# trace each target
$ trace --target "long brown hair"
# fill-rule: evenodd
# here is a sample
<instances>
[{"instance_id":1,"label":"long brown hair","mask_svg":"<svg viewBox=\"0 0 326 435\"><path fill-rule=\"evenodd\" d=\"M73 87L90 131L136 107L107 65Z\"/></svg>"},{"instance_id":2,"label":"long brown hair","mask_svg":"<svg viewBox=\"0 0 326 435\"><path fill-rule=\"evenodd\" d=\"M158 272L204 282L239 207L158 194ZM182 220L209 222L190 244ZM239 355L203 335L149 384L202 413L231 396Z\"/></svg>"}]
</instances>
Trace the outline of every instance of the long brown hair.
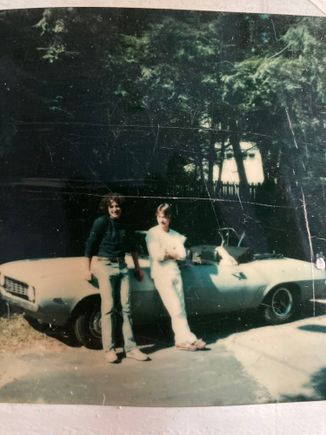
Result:
<instances>
[{"instance_id":1,"label":"long brown hair","mask_svg":"<svg viewBox=\"0 0 326 435\"><path fill-rule=\"evenodd\" d=\"M104 213L108 213L108 209L109 205L113 202L115 202L121 207L122 207L125 201L125 197L118 193L109 193L102 198L100 204L100 210Z\"/></svg>"}]
</instances>

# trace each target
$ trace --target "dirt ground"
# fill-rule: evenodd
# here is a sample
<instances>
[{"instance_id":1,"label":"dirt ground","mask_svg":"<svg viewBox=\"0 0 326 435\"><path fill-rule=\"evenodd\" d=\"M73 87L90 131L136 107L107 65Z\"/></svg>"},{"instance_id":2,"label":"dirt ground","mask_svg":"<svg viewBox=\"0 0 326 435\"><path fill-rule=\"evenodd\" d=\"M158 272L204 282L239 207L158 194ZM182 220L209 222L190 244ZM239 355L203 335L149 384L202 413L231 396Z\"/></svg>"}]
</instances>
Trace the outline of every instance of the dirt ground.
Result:
<instances>
[{"instance_id":1,"label":"dirt ground","mask_svg":"<svg viewBox=\"0 0 326 435\"><path fill-rule=\"evenodd\" d=\"M0 318L0 354L6 354L11 353L16 354L22 354L25 352L30 352L31 348L40 350L47 350L53 352L59 352L66 348L65 344L61 342L56 338L50 336L44 332L34 329L22 315L14 314L8 318L4 317Z\"/></svg>"},{"instance_id":2,"label":"dirt ground","mask_svg":"<svg viewBox=\"0 0 326 435\"><path fill-rule=\"evenodd\" d=\"M0 356L3 368L0 373L0 388L18 378L22 377L26 372L26 366L21 361L20 357L29 354L31 350L41 356L50 353L58 353L63 352L66 347L62 342L40 331L35 330L22 315L14 314L8 318L4 317L0 317Z\"/></svg>"}]
</instances>

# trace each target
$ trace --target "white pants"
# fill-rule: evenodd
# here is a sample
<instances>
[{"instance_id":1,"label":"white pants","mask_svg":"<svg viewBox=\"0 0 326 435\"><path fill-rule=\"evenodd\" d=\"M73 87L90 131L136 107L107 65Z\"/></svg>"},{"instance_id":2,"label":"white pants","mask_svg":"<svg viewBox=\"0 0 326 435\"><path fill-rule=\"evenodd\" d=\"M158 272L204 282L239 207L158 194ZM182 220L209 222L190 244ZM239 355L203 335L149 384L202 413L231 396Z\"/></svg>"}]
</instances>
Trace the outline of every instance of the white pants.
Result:
<instances>
[{"instance_id":1,"label":"white pants","mask_svg":"<svg viewBox=\"0 0 326 435\"><path fill-rule=\"evenodd\" d=\"M174 334L175 343L180 344L186 342L193 343L197 338L190 330L185 309L185 304L181 274L179 273L165 273L154 278L155 285L159 293L163 303L167 310L171 318L172 327Z\"/></svg>"}]
</instances>

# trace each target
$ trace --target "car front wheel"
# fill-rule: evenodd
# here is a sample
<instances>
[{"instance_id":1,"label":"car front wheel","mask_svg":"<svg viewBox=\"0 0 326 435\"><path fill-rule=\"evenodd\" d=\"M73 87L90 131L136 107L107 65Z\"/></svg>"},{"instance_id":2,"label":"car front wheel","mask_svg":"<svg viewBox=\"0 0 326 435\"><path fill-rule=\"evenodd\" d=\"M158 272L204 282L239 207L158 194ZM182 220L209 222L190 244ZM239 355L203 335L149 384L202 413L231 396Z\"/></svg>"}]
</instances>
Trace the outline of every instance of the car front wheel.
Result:
<instances>
[{"instance_id":1,"label":"car front wheel","mask_svg":"<svg viewBox=\"0 0 326 435\"><path fill-rule=\"evenodd\" d=\"M279 286L270 292L265 299L261 306L261 311L264 319L266 323L273 324L279 324L284 323L290 320L294 315L298 308L298 296L296 292L292 289L287 286Z\"/></svg>"},{"instance_id":2,"label":"car front wheel","mask_svg":"<svg viewBox=\"0 0 326 435\"><path fill-rule=\"evenodd\" d=\"M75 319L74 324L74 332L77 339L81 344L88 348L93 349L102 349L101 330L101 310L99 304L93 304L83 311L79 313Z\"/></svg>"}]
</instances>

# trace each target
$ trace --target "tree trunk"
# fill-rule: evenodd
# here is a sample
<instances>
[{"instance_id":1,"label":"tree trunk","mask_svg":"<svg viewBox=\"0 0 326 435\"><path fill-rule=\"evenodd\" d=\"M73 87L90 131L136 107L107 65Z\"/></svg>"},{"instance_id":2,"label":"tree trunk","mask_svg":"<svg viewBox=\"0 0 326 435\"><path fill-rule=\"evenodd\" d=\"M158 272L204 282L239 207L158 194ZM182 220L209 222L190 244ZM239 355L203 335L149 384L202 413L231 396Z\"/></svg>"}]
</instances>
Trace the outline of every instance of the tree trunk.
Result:
<instances>
[{"instance_id":1,"label":"tree trunk","mask_svg":"<svg viewBox=\"0 0 326 435\"><path fill-rule=\"evenodd\" d=\"M240 194L245 196L246 198L249 197L249 189L248 182L244 166L243 160L243 156L240 144L240 135L237 130L236 122L232 120L230 124L231 129L231 133L230 140L233 150L239 176L239 186Z\"/></svg>"},{"instance_id":2,"label":"tree trunk","mask_svg":"<svg viewBox=\"0 0 326 435\"><path fill-rule=\"evenodd\" d=\"M214 188L213 175L214 165L216 161L216 155L215 146L216 136L214 130L213 132L214 124L212 120L212 128L210 132L209 144L208 159L208 174L207 187L210 195L214 194Z\"/></svg>"}]
</instances>

